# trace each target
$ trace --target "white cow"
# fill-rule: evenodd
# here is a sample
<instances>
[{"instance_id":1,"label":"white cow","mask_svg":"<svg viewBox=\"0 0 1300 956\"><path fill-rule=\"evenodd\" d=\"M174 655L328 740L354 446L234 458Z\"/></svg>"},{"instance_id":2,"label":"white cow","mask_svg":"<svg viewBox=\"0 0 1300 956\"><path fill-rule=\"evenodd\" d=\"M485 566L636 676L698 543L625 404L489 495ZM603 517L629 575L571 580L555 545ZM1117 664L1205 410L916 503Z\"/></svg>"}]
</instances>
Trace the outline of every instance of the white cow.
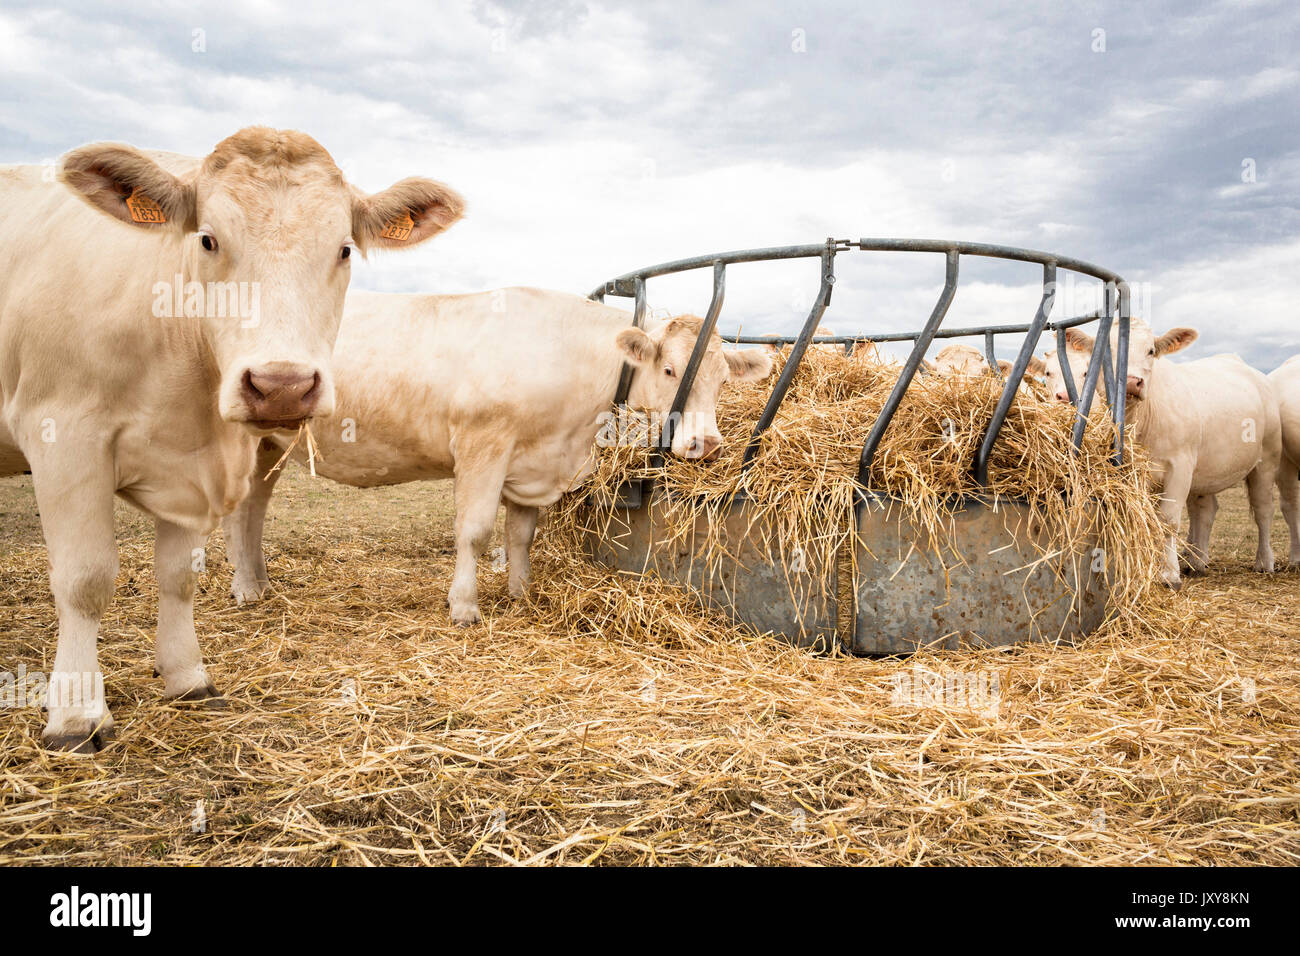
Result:
<instances>
[{"instance_id":1,"label":"white cow","mask_svg":"<svg viewBox=\"0 0 1300 956\"><path fill-rule=\"evenodd\" d=\"M0 475L31 471L48 553L51 585L59 622L58 646L48 684L46 746L86 753L100 749L113 734L96 649L99 620L113 594L118 562L113 523L115 494L155 518L159 609L155 664L167 697L195 700L216 697L195 636L192 601L205 535L246 496L258 437L334 410L330 359L355 250L409 246L441 231L461 216L463 202L455 192L431 180L409 179L369 196L349 185L327 152L306 134L251 127L228 138L203 160L109 144L86 145L64 156L57 182L47 181L40 166L0 166Z\"/></svg>"},{"instance_id":2,"label":"white cow","mask_svg":"<svg viewBox=\"0 0 1300 956\"><path fill-rule=\"evenodd\" d=\"M1169 530L1162 580L1173 588L1181 584L1176 539L1184 502L1190 515L1187 563L1194 574L1206 571L1210 534L1217 509L1217 494L1245 479L1258 537L1255 571L1273 572L1274 559L1269 536L1273 512L1273 487L1281 454L1281 428L1276 396L1267 378L1235 355L1224 354L1180 364L1165 361L1163 357L1189 346L1198 335L1192 328L1175 328L1157 338L1143 320L1131 319L1126 388L1126 420L1133 440L1145 448L1155 467L1154 490L1160 491L1160 508ZM1068 357L1077 390L1081 387L1095 339L1076 328L1066 331ZM1057 354L1052 350L1045 358L1047 385L1058 401L1069 401ZM1110 332L1111 355L1117 353L1118 327ZM1097 394L1104 395L1103 376L1098 375Z\"/></svg>"},{"instance_id":3,"label":"white cow","mask_svg":"<svg viewBox=\"0 0 1300 956\"><path fill-rule=\"evenodd\" d=\"M1289 565L1294 568L1300 566L1300 356L1294 356L1268 376L1279 405L1282 436L1282 454L1277 480L1283 515L1288 527L1290 538Z\"/></svg>"},{"instance_id":4,"label":"white cow","mask_svg":"<svg viewBox=\"0 0 1300 956\"><path fill-rule=\"evenodd\" d=\"M942 377L963 377L967 378L982 376L991 370L985 354L972 346L960 343L954 343L946 346L937 353L933 361L923 360L922 368L926 373ZM1031 378L1043 375L1044 369L1041 361L1032 355L1026 369L1026 375ZM1005 378L1012 371L1013 363L1005 359L999 359L998 364L1001 375Z\"/></svg>"},{"instance_id":5,"label":"white cow","mask_svg":"<svg viewBox=\"0 0 1300 956\"><path fill-rule=\"evenodd\" d=\"M990 367L984 354L974 347L960 343L945 345L935 356L933 361L923 360L923 367L926 372L942 377L976 377L989 373Z\"/></svg>"},{"instance_id":6,"label":"white cow","mask_svg":"<svg viewBox=\"0 0 1300 956\"><path fill-rule=\"evenodd\" d=\"M590 475L597 436L611 437L609 414L624 360L635 368L627 403L632 408L667 413L701 326L698 317L674 317L645 332L632 327L629 313L570 294L525 288L466 295L393 295L357 293L349 296L335 358L337 410L313 427L320 450L316 471L345 484L364 488L422 479L455 478L456 568L448 596L452 619L463 627L479 621L476 562L489 541L499 504L505 502L509 593L522 597L529 579L529 552L540 508L551 504ZM672 452L685 457L711 457L722 444L714 413L719 392L726 381L755 381L767 376L773 363L766 349L725 350L716 334L696 377L681 424L673 433ZM236 570L231 594L240 602L259 599L268 583L261 541L265 511L278 474L267 475L287 441L264 442L251 495L225 523L227 552Z\"/></svg>"}]
</instances>

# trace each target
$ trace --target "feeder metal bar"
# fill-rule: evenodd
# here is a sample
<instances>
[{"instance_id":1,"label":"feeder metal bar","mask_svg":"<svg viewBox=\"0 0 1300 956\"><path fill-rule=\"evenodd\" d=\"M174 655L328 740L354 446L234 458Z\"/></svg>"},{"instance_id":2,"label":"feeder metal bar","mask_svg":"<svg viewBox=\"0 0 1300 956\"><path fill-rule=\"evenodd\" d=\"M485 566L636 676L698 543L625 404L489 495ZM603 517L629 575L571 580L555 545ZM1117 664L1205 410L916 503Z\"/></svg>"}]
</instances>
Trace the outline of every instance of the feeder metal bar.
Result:
<instances>
[{"instance_id":1,"label":"feeder metal bar","mask_svg":"<svg viewBox=\"0 0 1300 956\"><path fill-rule=\"evenodd\" d=\"M711 301L689 360L682 374L667 421L663 425L659 450L653 462L654 468L663 464L663 452L670 450L676 425L682 415L700 365L706 352L725 298L725 263L720 259L713 261L713 289Z\"/></svg>"},{"instance_id":2,"label":"feeder metal bar","mask_svg":"<svg viewBox=\"0 0 1300 956\"><path fill-rule=\"evenodd\" d=\"M1054 305L1056 286L1057 265L1053 260L1043 264L1043 294L1030 329L1026 335L977 453L974 468L975 479L982 488L988 488L988 465L992 450L1018 388L1039 341L1043 328ZM1057 334L1063 337L1063 332Z\"/></svg>"},{"instance_id":3,"label":"feeder metal bar","mask_svg":"<svg viewBox=\"0 0 1300 956\"><path fill-rule=\"evenodd\" d=\"M954 297L958 279L959 253L948 249L946 256L945 285L925 327L916 337L914 346L896 382L866 440L860 456L858 479L859 486L865 489L876 450L905 392L910 385L933 338L935 332L945 316Z\"/></svg>"},{"instance_id":4,"label":"feeder metal bar","mask_svg":"<svg viewBox=\"0 0 1300 956\"><path fill-rule=\"evenodd\" d=\"M747 470L758 450L762 435L770 426L785 397L800 362L829 303L835 279L834 272L835 247L829 240L822 257L822 278L817 297L800 333L793 343L792 351L756 424L742 458L742 472Z\"/></svg>"}]
</instances>

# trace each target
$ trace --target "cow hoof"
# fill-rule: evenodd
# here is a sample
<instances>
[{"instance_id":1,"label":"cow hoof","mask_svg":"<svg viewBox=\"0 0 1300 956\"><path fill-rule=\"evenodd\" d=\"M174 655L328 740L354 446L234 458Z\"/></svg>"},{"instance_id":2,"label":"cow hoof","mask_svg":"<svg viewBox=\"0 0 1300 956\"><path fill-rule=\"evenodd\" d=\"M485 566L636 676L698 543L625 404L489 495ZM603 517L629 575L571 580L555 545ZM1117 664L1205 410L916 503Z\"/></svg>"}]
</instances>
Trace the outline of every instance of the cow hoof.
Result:
<instances>
[{"instance_id":1,"label":"cow hoof","mask_svg":"<svg viewBox=\"0 0 1300 956\"><path fill-rule=\"evenodd\" d=\"M1197 578L1206 576L1208 573L1208 568L1198 568L1193 566L1188 568L1184 574L1188 577Z\"/></svg>"},{"instance_id":2,"label":"cow hoof","mask_svg":"<svg viewBox=\"0 0 1300 956\"><path fill-rule=\"evenodd\" d=\"M480 623L482 619L481 613L476 605L467 608L453 609L451 617L454 624L460 627L468 627Z\"/></svg>"},{"instance_id":3,"label":"cow hoof","mask_svg":"<svg viewBox=\"0 0 1300 956\"><path fill-rule=\"evenodd\" d=\"M115 729L111 724L97 728L94 732L65 733L42 732L42 745L47 751L81 755L95 755L108 747L115 737Z\"/></svg>"},{"instance_id":4,"label":"cow hoof","mask_svg":"<svg viewBox=\"0 0 1300 956\"><path fill-rule=\"evenodd\" d=\"M225 709L228 705L227 700L218 692L213 684L209 683L201 687L192 689L177 695L167 698L170 702L177 703L193 704L198 705L205 709Z\"/></svg>"},{"instance_id":5,"label":"cow hoof","mask_svg":"<svg viewBox=\"0 0 1300 956\"><path fill-rule=\"evenodd\" d=\"M1176 592L1180 590L1183 584L1182 579L1172 581L1163 581L1164 586L1170 590Z\"/></svg>"},{"instance_id":6,"label":"cow hoof","mask_svg":"<svg viewBox=\"0 0 1300 956\"><path fill-rule=\"evenodd\" d=\"M237 581L232 584L231 593L232 597L238 606L246 604L259 602L264 596L266 591L269 586L269 582L247 582Z\"/></svg>"}]
</instances>

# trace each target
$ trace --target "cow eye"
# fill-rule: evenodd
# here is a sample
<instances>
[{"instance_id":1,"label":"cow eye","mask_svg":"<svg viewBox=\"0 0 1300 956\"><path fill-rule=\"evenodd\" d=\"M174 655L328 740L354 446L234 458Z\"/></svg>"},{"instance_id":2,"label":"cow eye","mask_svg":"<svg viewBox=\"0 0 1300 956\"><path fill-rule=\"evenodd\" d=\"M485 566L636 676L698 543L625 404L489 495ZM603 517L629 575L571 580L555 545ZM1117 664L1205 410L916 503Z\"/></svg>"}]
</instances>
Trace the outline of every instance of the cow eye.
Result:
<instances>
[{"instance_id":1,"label":"cow eye","mask_svg":"<svg viewBox=\"0 0 1300 956\"><path fill-rule=\"evenodd\" d=\"M218 247L218 243L214 236L209 233L202 233L200 237L202 247L207 251L211 253L217 251Z\"/></svg>"},{"instance_id":2,"label":"cow eye","mask_svg":"<svg viewBox=\"0 0 1300 956\"><path fill-rule=\"evenodd\" d=\"M663 370L665 375L671 378L675 376L675 370L670 364L669 366L665 366Z\"/></svg>"},{"instance_id":3,"label":"cow eye","mask_svg":"<svg viewBox=\"0 0 1300 956\"><path fill-rule=\"evenodd\" d=\"M353 247L349 244L344 244L341 249L339 257L341 261L348 260L351 256Z\"/></svg>"}]
</instances>

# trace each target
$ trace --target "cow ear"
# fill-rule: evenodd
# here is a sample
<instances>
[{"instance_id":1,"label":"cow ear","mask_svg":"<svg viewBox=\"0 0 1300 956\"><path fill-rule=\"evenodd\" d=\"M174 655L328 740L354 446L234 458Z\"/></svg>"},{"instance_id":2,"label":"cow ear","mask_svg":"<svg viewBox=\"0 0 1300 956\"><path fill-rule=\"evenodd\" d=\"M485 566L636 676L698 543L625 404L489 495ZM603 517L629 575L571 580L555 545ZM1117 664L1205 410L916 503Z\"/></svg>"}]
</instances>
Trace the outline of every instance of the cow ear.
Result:
<instances>
[{"instance_id":1,"label":"cow ear","mask_svg":"<svg viewBox=\"0 0 1300 956\"><path fill-rule=\"evenodd\" d=\"M1198 337L1197 330L1185 327L1178 327L1170 330L1156 340L1155 347L1157 356L1161 356L1182 350L1193 343Z\"/></svg>"},{"instance_id":2,"label":"cow ear","mask_svg":"<svg viewBox=\"0 0 1300 956\"><path fill-rule=\"evenodd\" d=\"M1026 370L1029 375L1036 378L1045 376L1047 370L1044 360L1036 356L1031 356L1028 364Z\"/></svg>"},{"instance_id":3,"label":"cow ear","mask_svg":"<svg viewBox=\"0 0 1300 956\"><path fill-rule=\"evenodd\" d=\"M1068 348L1074 351L1091 353L1095 343L1095 338L1075 328L1066 329L1065 335Z\"/></svg>"},{"instance_id":4,"label":"cow ear","mask_svg":"<svg viewBox=\"0 0 1300 956\"><path fill-rule=\"evenodd\" d=\"M764 349L754 349L734 350L724 349L723 354L728 367L729 381L736 382L751 382L760 381L768 376L772 369L772 358Z\"/></svg>"},{"instance_id":5,"label":"cow ear","mask_svg":"<svg viewBox=\"0 0 1300 956\"><path fill-rule=\"evenodd\" d=\"M193 230L197 228L194 186L177 178L137 149L121 144L101 143L81 147L65 155L60 164L59 179L90 205L121 221L140 228Z\"/></svg>"},{"instance_id":6,"label":"cow ear","mask_svg":"<svg viewBox=\"0 0 1300 956\"><path fill-rule=\"evenodd\" d=\"M353 210L353 237L363 250L375 248L404 248L418 244L447 229L464 215L466 203L459 193L444 184L424 178L408 178L381 192L369 195L359 194L355 200Z\"/></svg>"},{"instance_id":7,"label":"cow ear","mask_svg":"<svg viewBox=\"0 0 1300 956\"><path fill-rule=\"evenodd\" d=\"M657 343L642 329L632 327L621 330L616 337L616 342L619 348L633 365L647 366L657 361L659 350Z\"/></svg>"}]
</instances>

